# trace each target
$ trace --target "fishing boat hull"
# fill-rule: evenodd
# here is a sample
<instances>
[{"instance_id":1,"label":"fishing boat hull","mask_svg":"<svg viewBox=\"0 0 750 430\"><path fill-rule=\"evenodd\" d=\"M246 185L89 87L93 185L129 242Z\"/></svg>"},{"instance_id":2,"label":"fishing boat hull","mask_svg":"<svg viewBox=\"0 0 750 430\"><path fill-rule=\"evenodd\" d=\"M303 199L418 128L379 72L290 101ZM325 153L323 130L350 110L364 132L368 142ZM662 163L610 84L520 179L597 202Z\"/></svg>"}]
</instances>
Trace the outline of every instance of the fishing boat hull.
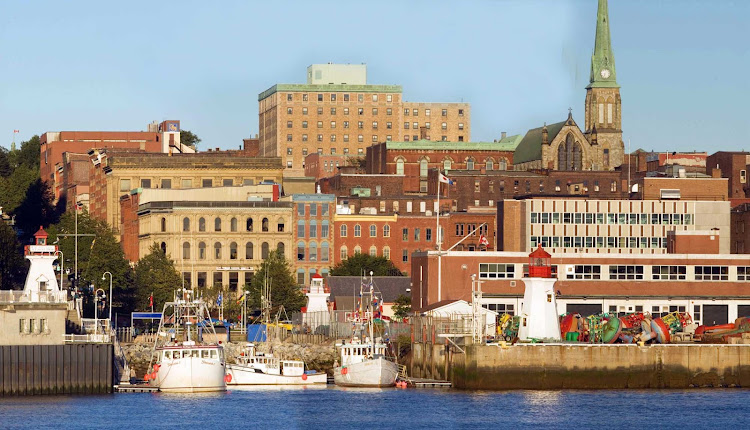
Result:
<instances>
[{"instance_id":1,"label":"fishing boat hull","mask_svg":"<svg viewBox=\"0 0 750 430\"><path fill-rule=\"evenodd\" d=\"M225 366L220 360L194 357L183 357L176 360L166 360L162 361L156 374L156 378L150 384L159 388L161 392L182 393L214 392L226 391Z\"/></svg>"},{"instance_id":2,"label":"fishing boat hull","mask_svg":"<svg viewBox=\"0 0 750 430\"><path fill-rule=\"evenodd\" d=\"M323 373L305 374L296 376L278 375L264 373L257 369L247 366L239 364L227 364L228 386L255 385L302 385L327 384L327 375Z\"/></svg>"},{"instance_id":3,"label":"fishing boat hull","mask_svg":"<svg viewBox=\"0 0 750 430\"><path fill-rule=\"evenodd\" d=\"M334 381L336 385L350 387L387 387L394 386L398 375L398 366L393 362L382 357L378 357L360 362L334 368Z\"/></svg>"}]
</instances>

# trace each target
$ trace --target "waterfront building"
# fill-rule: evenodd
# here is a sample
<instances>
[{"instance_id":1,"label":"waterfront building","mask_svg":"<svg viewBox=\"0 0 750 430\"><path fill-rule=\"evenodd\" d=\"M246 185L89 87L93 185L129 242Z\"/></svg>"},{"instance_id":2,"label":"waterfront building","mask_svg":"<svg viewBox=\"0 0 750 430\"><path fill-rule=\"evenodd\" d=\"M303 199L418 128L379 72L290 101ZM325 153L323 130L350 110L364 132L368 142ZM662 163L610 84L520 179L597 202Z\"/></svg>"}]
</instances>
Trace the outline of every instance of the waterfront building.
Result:
<instances>
[{"instance_id":1,"label":"waterfront building","mask_svg":"<svg viewBox=\"0 0 750 430\"><path fill-rule=\"evenodd\" d=\"M174 120L169 120L158 123L154 122L148 125L147 131L71 131L45 132L40 138L40 178L48 183L53 191L55 201L68 192L68 188L78 184L86 184L88 176L79 174L71 175L66 174L66 170L71 164L65 161L64 153L83 155L95 148L102 149L106 148L139 150L152 153L193 153L194 149L180 143L180 121Z\"/></svg>"},{"instance_id":2,"label":"waterfront building","mask_svg":"<svg viewBox=\"0 0 750 430\"><path fill-rule=\"evenodd\" d=\"M119 201L122 196L127 195L134 189L169 189L180 190L196 188L218 188L267 183L281 184L283 167L279 158L243 157L232 151L221 151L176 155L108 150L95 150L90 153L91 164L90 183L90 212L92 217L106 221L112 228L119 239L121 218Z\"/></svg>"},{"instance_id":3,"label":"waterfront building","mask_svg":"<svg viewBox=\"0 0 750 430\"><path fill-rule=\"evenodd\" d=\"M308 67L307 84L277 84L259 94L259 134L261 157L281 157L286 168L285 175L300 176L304 173L304 158L312 153L364 157L366 147L374 143L389 141L403 141L407 135L430 140L470 141L470 109L468 103L408 104L402 100L402 87L398 85L379 85L367 84L366 65L315 64Z\"/></svg>"},{"instance_id":4,"label":"waterfront building","mask_svg":"<svg viewBox=\"0 0 750 430\"><path fill-rule=\"evenodd\" d=\"M698 324L715 325L734 321L737 317L750 316L750 263L745 255L723 254L603 254L571 253L551 253L551 276L557 280L555 286L558 314L577 312L586 315L604 312L626 313L635 312L648 312L657 317L675 311L688 312ZM471 296L471 275L475 274L482 281L483 305L499 313L518 314L523 300L525 278L529 277L528 252L487 252L449 251L439 256L435 250L414 255L412 259L412 305L415 310L445 300L457 300ZM442 275L438 277L438 258Z\"/></svg>"},{"instance_id":5,"label":"waterfront building","mask_svg":"<svg viewBox=\"0 0 750 430\"><path fill-rule=\"evenodd\" d=\"M190 189L165 189L137 188L121 198L122 241L126 256L132 263L148 254L151 246L156 242L175 263L175 268L182 273L186 286L202 288L216 284L226 286L232 293L251 281L253 275L270 252L277 249L283 252L286 258L291 260L291 253L293 229L291 225L293 204L288 201L279 201L279 186L275 184L225 187L215 189L202 188Z\"/></svg>"},{"instance_id":6,"label":"waterfront building","mask_svg":"<svg viewBox=\"0 0 750 430\"><path fill-rule=\"evenodd\" d=\"M61 345L65 343L65 332L67 311L68 307L66 290L62 290L57 280L53 265L57 257L57 246L47 244L48 235L41 226L34 236L34 244L25 246L25 257L31 262L23 290L0 290L0 345Z\"/></svg>"},{"instance_id":7,"label":"waterfront building","mask_svg":"<svg viewBox=\"0 0 750 430\"><path fill-rule=\"evenodd\" d=\"M334 250L333 219L336 208L336 201L335 196L328 194L295 194L290 198L294 206L293 215L295 255L292 259L293 265L296 275L297 283L302 286L311 284L315 274L327 277L332 261L332 254Z\"/></svg>"}]
</instances>

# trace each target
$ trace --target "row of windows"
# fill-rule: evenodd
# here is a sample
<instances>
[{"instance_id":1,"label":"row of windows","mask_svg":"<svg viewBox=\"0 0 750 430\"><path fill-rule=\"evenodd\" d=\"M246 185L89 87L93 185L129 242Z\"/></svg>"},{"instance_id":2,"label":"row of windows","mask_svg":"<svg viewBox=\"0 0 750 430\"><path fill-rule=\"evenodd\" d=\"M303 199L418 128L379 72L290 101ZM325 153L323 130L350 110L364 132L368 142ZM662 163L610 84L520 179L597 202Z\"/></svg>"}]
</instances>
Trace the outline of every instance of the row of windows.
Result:
<instances>
[{"instance_id":1,"label":"row of windows","mask_svg":"<svg viewBox=\"0 0 750 430\"><path fill-rule=\"evenodd\" d=\"M328 242L323 241L320 245L320 251L318 251L318 244L315 242L306 243L301 241L297 243L297 261L305 261L316 262L314 261L328 262L330 257L329 246Z\"/></svg>"},{"instance_id":2,"label":"row of windows","mask_svg":"<svg viewBox=\"0 0 750 430\"><path fill-rule=\"evenodd\" d=\"M308 156L309 152L308 148L304 147L301 150L303 156ZM293 148L288 147L286 151L288 156L292 156L294 153ZM337 148L330 148L331 155L337 155ZM358 155L364 155L364 148L357 148ZM318 154L322 155L324 150L321 146L317 150ZM349 154L349 148L343 148L343 154ZM303 141L307 141L307 136L303 134ZM346 139L345 141L348 141L348 135L345 135Z\"/></svg>"},{"instance_id":3,"label":"row of windows","mask_svg":"<svg viewBox=\"0 0 750 430\"><path fill-rule=\"evenodd\" d=\"M667 247L667 239L660 237L603 237L599 236L595 237L567 236L562 237L558 236L532 236L530 240L532 248L536 248L539 244L546 248L607 248L658 249Z\"/></svg>"},{"instance_id":4,"label":"row of windows","mask_svg":"<svg viewBox=\"0 0 750 430\"><path fill-rule=\"evenodd\" d=\"M414 108L410 110L410 108L404 108L404 115L407 116L411 115L417 117L415 116L419 116L419 108ZM441 109L441 116L448 116L448 109ZM425 116L431 116L431 109L424 109ZM464 109L458 108L458 116L464 116Z\"/></svg>"},{"instance_id":5,"label":"row of windows","mask_svg":"<svg viewBox=\"0 0 750 430\"><path fill-rule=\"evenodd\" d=\"M546 212L531 212L531 224L608 224L631 225L694 225L694 218L692 214L679 214L609 213L574 213L566 212L562 213L556 212L552 213Z\"/></svg>"},{"instance_id":6,"label":"row of windows","mask_svg":"<svg viewBox=\"0 0 750 430\"><path fill-rule=\"evenodd\" d=\"M328 216L329 212L329 204L316 204L312 203L308 204L304 203L296 203L297 212L298 216L304 217L307 214L312 217L318 216L319 213L322 216Z\"/></svg>"},{"instance_id":7,"label":"row of windows","mask_svg":"<svg viewBox=\"0 0 750 430\"><path fill-rule=\"evenodd\" d=\"M225 178L221 180L221 187L229 187L239 185L254 185L255 180L250 178L246 178L242 180L241 184L239 182L235 183L235 179L231 178ZM119 187L121 192L127 192L133 190L133 180L126 178L124 178L119 180ZM218 181L213 178L205 178L200 180L200 187L205 188L210 188L215 186ZM173 183L172 179L163 178L159 180L157 188L170 189L173 187ZM149 178L141 178L139 184L140 188L152 188L155 181ZM192 178L180 179L181 188L185 189L194 187L194 182ZM263 181L276 182L272 179L264 179Z\"/></svg>"},{"instance_id":8,"label":"row of windows","mask_svg":"<svg viewBox=\"0 0 750 430\"><path fill-rule=\"evenodd\" d=\"M365 121L357 121L357 129L365 129ZM344 129L350 129L350 121L343 121L342 125ZM379 124L376 120L371 123L371 129L378 129ZM337 121L330 121L329 125L331 129L337 128ZM294 121L287 121L286 128L294 128ZM316 121L317 128L324 128L324 122L322 121ZM386 122L385 125L386 129L393 129L393 125L392 122ZM302 121L301 124L302 128L308 128L308 121ZM459 124L459 129L463 131L463 124ZM447 123L443 123L444 128L442 129L447 129ZM428 130L429 128L429 123L426 123ZM415 121L415 128L417 128L417 124ZM408 130L408 125L404 127Z\"/></svg>"},{"instance_id":9,"label":"row of windows","mask_svg":"<svg viewBox=\"0 0 750 430\"><path fill-rule=\"evenodd\" d=\"M339 256L342 261L348 258L349 255L347 246L341 246L340 249L340 254ZM391 250L389 246L383 247L380 255L386 259L391 259ZM372 244L369 249L369 255L373 257L378 257L378 248ZM408 262L409 256L409 250L405 249L402 249L402 255L401 257L403 262ZM354 255L362 254L362 248L358 245L353 248ZM419 248L414 252L420 252Z\"/></svg>"},{"instance_id":10,"label":"row of windows","mask_svg":"<svg viewBox=\"0 0 750 430\"><path fill-rule=\"evenodd\" d=\"M336 115L338 111L336 107L330 107L329 111L331 115ZM317 115L322 115L324 111L324 107L317 107ZM302 107L301 110L303 115L308 115L308 107ZM386 115L392 116L393 112L392 108L386 108ZM295 110L291 107L287 107L287 114L292 115ZM350 109L346 107L342 109L344 115L349 115ZM364 108L358 108L358 115L364 115ZM378 108L372 108L372 115L378 115Z\"/></svg>"},{"instance_id":11,"label":"row of windows","mask_svg":"<svg viewBox=\"0 0 750 430\"><path fill-rule=\"evenodd\" d=\"M19 334L47 334L51 332L48 325L48 320L44 318L38 319L30 319L21 318L19 321Z\"/></svg>"},{"instance_id":12,"label":"row of windows","mask_svg":"<svg viewBox=\"0 0 750 430\"><path fill-rule=\"evenodd\" d=\"M420 127L418 122L414 122L412 123L408 122L404 122L404 127L402 127L406 130L410 130L410 124L412 124L412 128L415 130L419 129ZM448 126L449 125L445 122L441 122L441 130L447 130ZM432 129L431 128L431 123L429 122L425 122L424 124L424 128L428 130ZM458 130L464 130L464 124L462 123L458 123Z\"/></svg>"},{"instance_id":13,"label":"row of windows","mask_svg":"<svg viewBox=\"0 0 750 430\"><path fill-rule=\"evenodd\" d=\"M230 242L228 249L229 253L228 258L232 260L240 259L239 248L237 242ZM221 242L215 242L213 246L213 259L220 260L225 258L223 252L223 246ZM198 247L197 260L206 260L208 255L208 250L206 242L199 242ZM256 258L254 251L254 244L248 241L245 245L244 259L248 260L252 260ZM191 246L190 242L184 242L182 246L182 259L192 259ZM270 246L268 242L263 242L261 245L260 259L267 259L270 251ZM276 248L283 254L285 251L285 244L280 242ZM161 248L166 254L166 243L162 241Z\"/></svg>"},{"instance_id":14,"label":"row of windows","mask_svg":"<svg viewBox=\"0 0 750 430\"><path fill-rule=\"evenodd\" d=\"M269 232L271 227L269 219L265 216L261 221L260 231L265 232ZM191 219L188 217L184 217L182 221L182 232L191 232ZM248 232L253 232L255 223L253 217L248 217L245 221L245 230ZM222 232L223 220L219 217L215 217L214 222L213 231L218 232ZM238 232L238 219L234 217L229 220L229 228L231 232ZM285 232L285 221L282 217L277 220L275 232ZM202 217L198 219L198 232L206 232L206 219ZM160 232L168 232L167 221L165 217L160 218Z\"/></svg>"},{"instance_id":15,"label":"row of windows","mask_svg":"<svg viewBox=\"0 0 750 430\"><path fill-rule=\"evenodd\" d=\"M410 231L412 232L414 241L422 241L422 228L415 228ZM376 225L372 224L368 228L369 238L378 237L378 229ZM424 240L430 242L433 238L433 228L426 228L424 231ZM382 237L386 238L391 237L391 225L384 225L382 228ZM362 229L361 225L357 224L353 226L353 237L362 237ZM409 241L411 236L409 228L402 228L402 241ZM349 232L349 227L345 224L340 225L340 237L347 237Z\"/></svg>"},{"instance_id":16,"label":"row of windows","mask_svg":"<svg viewBox=\"0 0 750 430\"><path fill-rule=\"evenodd\" d=\"M338 101L340 95L344 102L350 102L350 93L325 93L287 93L286 98L287 102L292 102L296 98L301 98L302 101L308 101L312 97L319 102L324 102L324 97L333 102ZM378 102L380 99L380 94L371 94L371 102ZM359 93L356 96L358 102L362 103L365 99L365 94ZM386 102L393 102L393 94L386 94L385 97Z\"/></svg>"},{"instance_id":17,"label":"row of windows","mask_svg":"<svg viewBox=\"0 0 750 430\"><path fill-rule=\"evenodd\" d=\"M499 170L506 170L508 167L508 160L504 158L500 158L498 162L493 158L488 158L484 160L485 170L496 170L495 167ZM424 158L419 161L420 177L427 177L429 166L429 160ZM400 157L396 159L396 174L403 175L406 162L404 158ZM464 161L465 165L465 170L475 170L475 160L473 157L469 157ZM443 170L447 171L451 170L454 162L451 158L445 158L442 162Z\"/></svg>"},{"instance_id":18,"label":"row of windows","mask_svg":"<svg viewBox=\"0 0 750 430\"><path fill-rule=\"evenodd\" d=\"M679 265L654 265L650 266L636 265L587 265L583 264L570 266L566 268L565 278L569 280L599 280L603 279L616 280L644 280L650 276L651 280L687 280L689 266ZM516 264L479 263L479 277L483 279L511 279L520 277L516 272ZM730 266L693 266L694 279L698 281L730 281ZM750 281L750 266L737 266L737 281ZM523 264L523 277L528 276L528 265ZM557 265L552 265L552 276L557 277ZM650 267L650 275L646 274L645 267ZM608 272L608 278L603 274Z\"/></svg>"},{"instance_id":19,"label":"row of windows","mask_svg":"<svg viewBox=\"0 0 750 430\"><path fill-rule=\"evenodd\" d=\"M305 221L300 220L297 224L297 238L303 238L307 237L312 238L318 238L318 226L316 220L311 220L306 225ZM329 224L327 220L323 220L320 229L320 238L328 238L329 234Z\"/></svg>"}]
</instances>

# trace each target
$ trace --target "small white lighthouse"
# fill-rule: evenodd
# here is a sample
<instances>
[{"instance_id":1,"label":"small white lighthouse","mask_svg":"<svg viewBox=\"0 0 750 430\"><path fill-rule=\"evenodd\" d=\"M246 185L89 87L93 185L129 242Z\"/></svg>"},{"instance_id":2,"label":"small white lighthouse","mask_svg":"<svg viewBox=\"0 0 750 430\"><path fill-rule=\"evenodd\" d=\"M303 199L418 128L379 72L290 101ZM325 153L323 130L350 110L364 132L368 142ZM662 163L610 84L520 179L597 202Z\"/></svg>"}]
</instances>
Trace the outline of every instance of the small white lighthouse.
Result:
<instances>
[{"instance_id":1,"label":"small white lighthouse","mask_svg":"<svg viewBox=\"0 0 750 430\"><path fill-rule=\"evenodd\" d=\"M318 313L315 317L312 313L329 312L329 300L330 292L325 285L324 279L321 275L316 273L312 276L310 286L307 295L307 304L305 312L303 315L303 323L307 325L310 331L314 332L315 328L321 323L328 320L328 316L321 318Z\"/></svg>"},{"instance_id":2,"label":"small white lighthouse","mask_svg":"<svg viewBox=\"0 0 750 430\"><path fill-rule=\"evenodd\" d=\"M551 255L542 249L541 244L537 249L529 255L529 278L524 279L525 290L519 329L519 340L539 339L559 341L561 336L554 287L556 281L551 274Z\"/></svg>"},{"instance_id":3,"label":"small white lighthouse","mask_svg":"<svg viewBox=\"0 0 750 430\"><path fill-rule=\"evenodd\" d=\"M35 241L35 245L27 245L25 248L25 257L31 262L24 287L24 295L32 301L57 302L66 302L65 292L61 290L58 284L54 270L53 263L56 259L57 245L47 245L48 234L40 225L40 229L34 234Z\"/></svg>"}]
</instances>

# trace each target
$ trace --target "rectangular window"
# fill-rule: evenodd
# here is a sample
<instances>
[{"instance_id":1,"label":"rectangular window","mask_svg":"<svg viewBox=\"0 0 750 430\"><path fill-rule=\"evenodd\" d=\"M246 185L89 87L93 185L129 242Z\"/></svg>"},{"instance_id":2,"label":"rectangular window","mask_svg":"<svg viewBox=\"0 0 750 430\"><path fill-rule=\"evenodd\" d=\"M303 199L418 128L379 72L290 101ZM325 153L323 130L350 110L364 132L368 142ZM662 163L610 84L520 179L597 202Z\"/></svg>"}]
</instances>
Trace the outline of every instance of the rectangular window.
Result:
<instances>
[{"instance_id":1,"label":"rectangular window","mask_svg":"<svg viewBox=\"0 0 750 430\"><path fill-rule=\"evenodd\" d=\"M408 262L408 250L404 249L402 252L402 261L404 262Z\"/></svg>"},{"instance_id":2,"label":"rectangular window","mask_svg":"<svg viewBox=\"0 0 750 430\"><path fill-rule=\"evenodd\" d=\"M573 273L567 273L567 279L575 279L579 280L584 279L586 280L591 279L601 279L601 266L595 265L575 265L574 268Z\"/></svg>"},{"instance_id":3,"label":"rectangular window","mask_svg":"<svg viewBox=\"0 0 750 430\"><path fill-rule=\"evenodd\" d=\"M297 210L298 216L304 217L305 215L305 204L303 203L298 203L297 206Z\"/></svg>"},{"instance_id":4,"label":"rectangular window","mask_svg":"<svg viewBox=\"0 0 750 430\"><path fill-rule=\"evenodd\" d=\"M511 279L515 277L515 268L513 264L504 264L484 263L479 264L479 275L480 279Z\"/></svg>"},{"instance_id":5,"label":"rectangular window","mask_svg":"<svg viewBox=\"0 0 750 430\"><path fill-rule=\"evenodd\" d=\"M350 101L350 96L347 92L347 94L344 94L343 99L346 102Z\"/></svg>"},{"instance_id":6,"label":"rectangular window","mask_svg":"<svg viewBox=\"0 0 750 430\"><path fill-rule=\"evenodd\" d=\"M149 179L141 179L140 184L141 188L151 188L151 180Z\"/></svg>"},{"instance_id":7,"label":"rectangular window","mask_svg":"<svg viewBox=\"0 0 750 430\"><path fill-rule=\"evenodd\" d=\"M327 238L329 234L329 226L328 221L323 221L322 225L321 226L321 238Z\"/></svg>"},{"instance_id":8,"label":"rectangular window","mask_svg":"<svg viewBox=\"0 0 750 430\"><path fill-rule=\"evenodd\" d=\"M202 179L202 187L204 188L208 188L212 187L213 183L213 180L211 179Z\"/></svg>"},{"instance_id":9,"label":"rectangular window","mask_svg":"<svg viewBox=\"0 0 750 430\"><path fill-rule=\"evenodd\" d=\"M161 182L161 188L166 189L171 189L172 187L172 183L171 179L162 179Z\"/></svg>"},{"instance_id":10,"label":"rectangular window","mask_svg":"<svg viewBox=\"0 0 750 430\"><path fill-rule=\"evenodd\" d=\"M430 241L432 240L432 232L431 228L427 228L425 231L425 240L429 242Z\"/></svg>"},{"instance_id":11,"label":"rectangular window","mask_svg":"<svg viewBox=\"0 0 750 430\"><path fill-rule=\"evenodd\" d=\"M293 101L293 94L289 93L291 94L287 94L287 101L289 102Z\"/></svg>"},{"instance_id":12,"label":"rectangular window","mask_svg":"<svg viewBox=\"0 0 750 430\"><path fill-rule=\"evenodd\" d=\"M686 266L652 266L652 280L686 280Z\"/></svg>"},{"instance_id":13,"label":"rectangular window","mask_svg":"<svg viewBox=\"0 0 750 430\"><path fill-rule=\"evenodd\" d=\"M233 186L233 180L231 179L223 179L222 184L225 187L229 187Z\"/></svg>"},{"instance_id":14,"label":"rectangular window","mask_svg":"<svg viewBox=\"0 0 750 430\"><path fill-rule=\"evenodd\" d=\"M182 179L181 184L181 188L192 188L192 179Z\"/></svg>"},{"instance_id":15,"label":"rectangular window","mask_svg":"<svg viewBox=\"0 0 750 430\"><path fill-rule=\"evenodd\" d=\"M737 275L738 281L750 281L750 266L741 266L737 268Z\"/></svg>"},{"instance_id":16,"label":"rectangular window","mask_svg":"<svg viewBox=\"0 0 750 430\"><path fill-rule=\"evenodd\" d=\"M403 228L402 231L402 240L404 241L408 241L409 234L408 232L408 228Z\"/></svg>"},{"instance_id":17,"label":"rectangular window","mask_svg":"<svg viewBox=\"0 0 750 430\"><path fill-rule=\"evenodd\" d=\"M632 280L642 280L644 272L644 266L620 265L609 265L609 279Z\"/></svg>"},{"instance_id":18,"label":"rectangular window","mask_svg":"<svg viewBox=\"0 0 750 430\"><path fill-rule=\"evenodd\" d=\"M715 281L724 280L728 280L728 266L695 266L695 279L698 280Z\"/></svg>"},{"instance_id":19,"label":"rectangular window","mask_svg":"<svg viewBox=\"0 0 750 430\"><path fill-rule=\"evenodd\" d=\"M21 318L23 319L19 319L19 333L24 334L28 332L27 324L26 321L28 320Z\"/></svg>"},{"instance_id":20,"label":"rectangular window","mask_svg":"<svg viewBox=\"0 0 750 430\"><path fill-rule=\"evenodd\" d=\"M420 228L415 228L414 231L414 241L419 241L420 239Z\"/></svg>"}]
</instances>

